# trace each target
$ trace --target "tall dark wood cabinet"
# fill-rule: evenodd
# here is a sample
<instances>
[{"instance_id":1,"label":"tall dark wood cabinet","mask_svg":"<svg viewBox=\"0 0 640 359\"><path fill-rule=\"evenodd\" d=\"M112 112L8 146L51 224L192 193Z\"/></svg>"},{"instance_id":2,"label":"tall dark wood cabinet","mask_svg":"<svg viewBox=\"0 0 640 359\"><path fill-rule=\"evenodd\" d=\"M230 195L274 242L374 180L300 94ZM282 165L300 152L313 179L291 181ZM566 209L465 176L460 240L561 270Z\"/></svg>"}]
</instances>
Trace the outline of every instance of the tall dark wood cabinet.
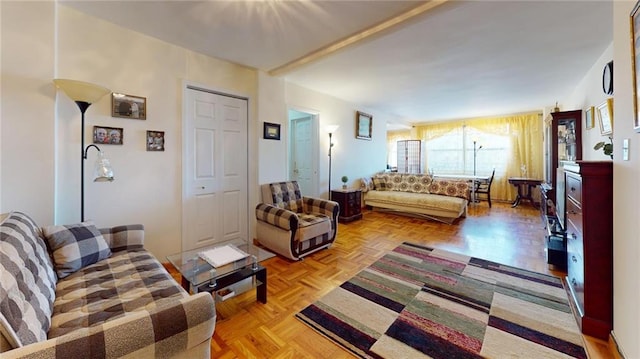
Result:
<instances>
[{"instance_id":1,"label":"tall dark wood cabinet","mask_svg":"<svg viewBox=\"0 0 640 359\"><path fill-rule=\"evenodd\" d=\"M582 110L574 110L570 111L564 111L552 112L549 117L545 122L545 171L544 198L541 204L545 208L541 208L543 213L554 215L555 211L554 205L556 201L556 193L555 189L556 185L557 169L566 161L574 161L582 159L582 139L581 135L582 129Z\"/></svg>"},{"instance_id":2,"label":"tall dark wood cabinet","mask_svg":"<svg viewBox=\"0 0 640 359\"><path fill-rule=\"evenodd\" d=\"M566 210L567 226L566 230L568 259L567 264L567 280L578 311L578 321L584 334L607 340L613 326L613 179L613 163L609 161L578 161L574 164L564 164Z\"/></svg>"},{"instance_id":3,"label":"tall dark wood cabinet","mask_svg":"<svg viewBox=\"0 0 640 359\"><path fill-rule=\"evenodd\" d=\"M332 190L332 194L331 199L339 203L340 211L338 219L340 223L345 223L357 220L362 218L361 206L362 191L359 189L341 189L337 190Z\"/></svg>"}]
</instances>

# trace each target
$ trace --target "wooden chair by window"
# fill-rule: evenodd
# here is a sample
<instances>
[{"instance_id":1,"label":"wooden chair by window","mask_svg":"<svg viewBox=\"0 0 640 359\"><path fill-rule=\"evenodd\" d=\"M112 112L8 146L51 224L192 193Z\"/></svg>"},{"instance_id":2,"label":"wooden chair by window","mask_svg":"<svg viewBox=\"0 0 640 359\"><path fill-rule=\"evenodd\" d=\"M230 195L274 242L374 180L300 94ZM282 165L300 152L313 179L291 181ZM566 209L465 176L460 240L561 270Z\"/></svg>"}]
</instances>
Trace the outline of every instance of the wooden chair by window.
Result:
<instances>
[{"instance_id":1,"label":"wooden chair by window","mask_svg":"<svg viewBox=\"0 0 640 359\"><path fill-rule=\"evenodd\" d=\"M480 199L478 195L482 195L486 196L486 201L487 199L490 209L491 207L491 198L490 194L491 184L492 184L495 173L495 169L494 167L491 177L490 177L488 182L476 182L476 186L475 190L476 202Z\"/></svg>"}]
</instances>

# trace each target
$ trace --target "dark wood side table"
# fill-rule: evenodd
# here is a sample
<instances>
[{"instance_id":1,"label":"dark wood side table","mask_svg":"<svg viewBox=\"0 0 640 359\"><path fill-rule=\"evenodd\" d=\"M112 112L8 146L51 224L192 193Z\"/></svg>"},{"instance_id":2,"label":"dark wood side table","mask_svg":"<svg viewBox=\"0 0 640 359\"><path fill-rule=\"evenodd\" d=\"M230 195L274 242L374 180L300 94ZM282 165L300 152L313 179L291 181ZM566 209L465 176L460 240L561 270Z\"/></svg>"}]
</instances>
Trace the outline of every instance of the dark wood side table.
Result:
<instances>
[{"instance_id":1,"label":"dark wood side table","mask_svg":"<svg viewBox=\"0 0 640 359\"><path fill-rule=\"evenodd\" d=\"M361 207L361 199L362 191L359 189L338 189L331 191L331 199L340 205L340 211L338 219L340 223L346 223L361 219L362 218Z\"/></svg>"},{"instance_id":2,"label":"dark wood side table","mask_svg":"<svg viewBox=\"0 0 640 359\"><path fill-rule=\"evenodd\" d=\"M541 184L542 180L538 179L528 178L514 177L510 177L508 180L509 183L513 185L517 188L517 197L511 207L515 207L519 205L521 200L524 199L528 200L536 209L538 205L534 201L532 197L532 188L537 186Z\"/></svg>"}]
</instances>

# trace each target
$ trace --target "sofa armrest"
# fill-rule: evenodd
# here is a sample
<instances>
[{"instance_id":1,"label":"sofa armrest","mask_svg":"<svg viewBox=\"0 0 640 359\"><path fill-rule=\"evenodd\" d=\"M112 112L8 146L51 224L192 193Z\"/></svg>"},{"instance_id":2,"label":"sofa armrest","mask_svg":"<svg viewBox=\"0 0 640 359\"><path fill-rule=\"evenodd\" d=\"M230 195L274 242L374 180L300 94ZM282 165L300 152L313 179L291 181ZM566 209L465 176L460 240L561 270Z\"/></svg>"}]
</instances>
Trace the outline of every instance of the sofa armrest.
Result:
<instances>
[{"instance_id":1,"label":"sofa armrest","mask_svg":"<svg viewBox=\"0 0 640 359\"><path fill-rule=\"evenodd\" d=\"M334 223L339 213L339 205L337 202L313 197L309 197L303 196L303 200L305 212L310 213L321 213L331 217Z\"/></svg>"},{"instance_id":2,"label":"sofa armrest","mask_svg":"<svg viewBox=\"0 0 640 359\"><path fill-rule=\"evenodd\" d=\"M99 230L109 245L113 253L114 252L125 250L139 250L144 248L144 226L141 224L133 224L131 225L125 225L108 228L101 228Z\"/></svg>"},{"instance_id":3,"label":"sofa armrest","mask_svg":"<svg viewBox=\"0 0 640 359\"><path fill-rule=\"evenodd\" d=\"M98 357L103 358L120 358L128 355L132 357L171 357L195 347L204 342L211 340L215 327L216 315L214 302L211 294L203 292L193 296L187 296L178 301L157 307L150 311L138 311L117 319L93 327L77 330L59 337L36 343L2 353L3 359L22 358L42 358L61 359Z\"/></svg>"},{"instance_id":4,"label":"sofa armrest","mask_svg":"<svg viewBox=\"0 0 640 359\"><path fill-rule=\"evenodd\" d=\"M299 222L298 215L294 212L265 203L259 203L256 207L255 211L257 220L265 222L287 231L297 230Z\"/></svg>"}]
</instances>

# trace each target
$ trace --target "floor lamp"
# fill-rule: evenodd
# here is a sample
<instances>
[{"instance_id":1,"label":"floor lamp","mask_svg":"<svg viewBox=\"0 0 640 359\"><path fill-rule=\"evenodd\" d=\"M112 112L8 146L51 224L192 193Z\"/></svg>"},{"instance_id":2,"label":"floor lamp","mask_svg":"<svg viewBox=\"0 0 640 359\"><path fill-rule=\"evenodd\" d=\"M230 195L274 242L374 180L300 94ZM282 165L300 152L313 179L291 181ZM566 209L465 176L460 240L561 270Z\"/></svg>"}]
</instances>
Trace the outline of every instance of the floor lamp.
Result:
<instances>
[{"instance_id":1,"label":"floor lamp","mask_svg":"<svg viewBox=\"0 0 640 359\"><path fill-rule=\"evenodd\" d=\"M331 179L332 157L332 146L333 148L334 144L332 141L332 137L333 133L337 130L339 126L337 125L331 125L326 127L326 129L329 135L329 153L328 151L329 162L328 175L329 173L328 182L328 199L331 200Z\"/></svg>"},{"instance_id":2,"label":"floor lamp","mask_svg":"<svg viewBox=\"0 0 640 359\"><path fill-rule=\"evenodd\" d=\"M482 148L481 144L477 149L476 146L476 142L474 139L473 144L473 175L474 177L472 183L472 194L474 206L477 201L475 191L476 187L476 177L475 179L476 174L476 170L477 152Z\"/></svg>"},{"instance_id":3,"label":"floor lamp","mask_svg":"<svg viewBox=\"0 0 640 359\"><path fill-rule=\"evenodd\" d=\"M477 153L482 147L482 145L480 145L477 149L476 146L476 141L473 141L473 151L474 155L473 160L473 175L476 176L476 167Z\"/></svg>"},{"instance_id":4,"label":"floor lamp","mask_svg":"<svg viewBox=\"0 0 640 359\"><path fill-rule=\"evenodd\" d=\"M65 79L54 79L53 82L59 88L70 98L76 103L81 113L81 168L80 172L81 186L81 190L80 194L81 200L81 221L84 221L84 162L87 158L89 148L94 147L98 152L98 160L96 161L94 173L94 181L99 182L109 181L110 182L114 180L113 172L110 163L98 146L92 144L86 147L84 142L85 136L84 132L85 124L85 113L91 104L97 101L105 95L111 92L108 88L80 81Z\"/></svg>"}]
</instances>

